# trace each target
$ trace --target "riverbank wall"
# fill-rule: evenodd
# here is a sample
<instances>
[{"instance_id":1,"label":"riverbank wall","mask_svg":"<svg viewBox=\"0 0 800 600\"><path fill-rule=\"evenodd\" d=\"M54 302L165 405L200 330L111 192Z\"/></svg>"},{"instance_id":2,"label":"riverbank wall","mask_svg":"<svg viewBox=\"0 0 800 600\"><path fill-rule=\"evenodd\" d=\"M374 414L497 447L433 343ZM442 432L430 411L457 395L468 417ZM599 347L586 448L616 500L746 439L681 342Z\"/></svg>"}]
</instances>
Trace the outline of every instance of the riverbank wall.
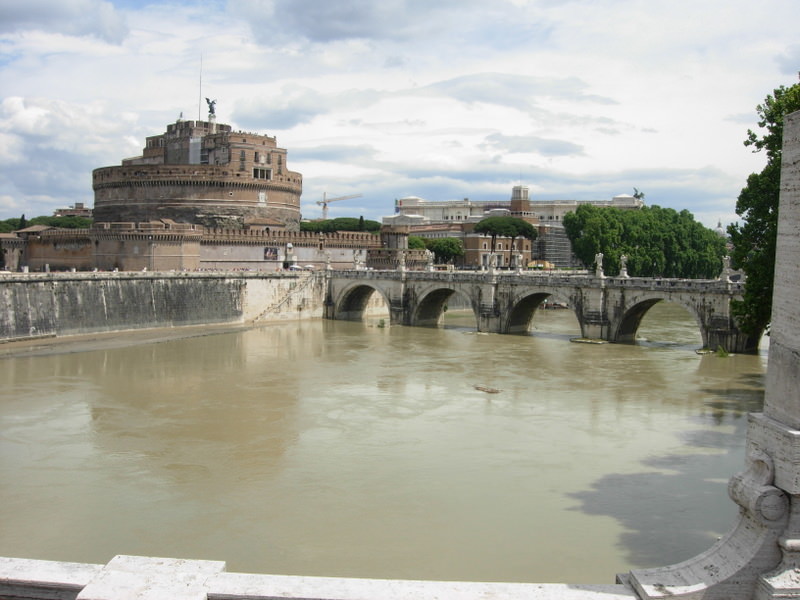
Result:
<instances>
[{"instance_id":1,"label":"riverbank wall","mask_svg":"<svg viewBox=\"0 0 800 600\"><path fill-rule=\"evenodd\" d=\"M151 273L143 272L108 272L76 273L25 273L0 276L0 342L139 329L219 324L242 324L295 319L322 318L325 293L325 274L302 272Z\"/></svg>"}]
</instances>

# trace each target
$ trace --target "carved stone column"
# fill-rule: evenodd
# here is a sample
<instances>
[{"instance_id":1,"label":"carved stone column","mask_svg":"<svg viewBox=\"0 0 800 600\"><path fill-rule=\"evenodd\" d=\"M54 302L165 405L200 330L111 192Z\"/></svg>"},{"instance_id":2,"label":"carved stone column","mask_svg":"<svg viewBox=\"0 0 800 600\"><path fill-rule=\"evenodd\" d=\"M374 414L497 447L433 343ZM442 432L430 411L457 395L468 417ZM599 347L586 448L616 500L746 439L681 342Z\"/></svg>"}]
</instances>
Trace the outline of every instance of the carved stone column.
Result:
<instances>
[{"instance_id":1,"label":"carved stone column","mask_svg":"<svg viewBox=\"0 0 800 600\"><path fill-rule=\"evenodd\" d=\"M800 598L800 111L785 117L781 180L781 189L770 348L764 413L750 415L747 433L747 471L733 478L729 485L729 495L740 507L739 523L732 531L708 551L688 561L667 567L634 571L619 578L632 586L640 598L675 598L711 600Z\"/></svg>"},{"instance_id":2,"label":"carved stone column","mask_svg":"<svg viewBox=\"0 0 800 600\"><path fill-rule=\"evenodd\" d=\"M759 579L755 597L761 600L769 598L800 598L800 259L800 146L800 112L795 112L784 120L784 140L782 154L781 189L770 349L764 414L759 418L770 427L759 436L752 436L751 445L762 447L771 455L776 467L774 484L790 495L790 510L789 523L779 540L783 558L777 569Z\"/></svg>"}]
</instances>

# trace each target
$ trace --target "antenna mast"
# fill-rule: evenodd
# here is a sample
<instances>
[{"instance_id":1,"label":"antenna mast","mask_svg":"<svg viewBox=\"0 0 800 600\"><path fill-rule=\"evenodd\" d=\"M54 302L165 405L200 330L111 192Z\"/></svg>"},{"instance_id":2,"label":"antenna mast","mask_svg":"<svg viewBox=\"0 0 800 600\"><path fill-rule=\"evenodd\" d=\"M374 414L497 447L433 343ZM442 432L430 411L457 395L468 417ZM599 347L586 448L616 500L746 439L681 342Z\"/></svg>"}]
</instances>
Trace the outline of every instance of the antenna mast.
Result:
<instances>
[{"instance_id":1,"label":"antenna mast","mask_svg":"<svg viewBox=\"0 0 800 600\"><path fill-rule=\"evenodd\" d=\"M202 67L203 57L201 52L200 58L200 62L199 85L198 108L198 121L202 120L201 116L202 98Z\"/></svg>"}]
</instances>

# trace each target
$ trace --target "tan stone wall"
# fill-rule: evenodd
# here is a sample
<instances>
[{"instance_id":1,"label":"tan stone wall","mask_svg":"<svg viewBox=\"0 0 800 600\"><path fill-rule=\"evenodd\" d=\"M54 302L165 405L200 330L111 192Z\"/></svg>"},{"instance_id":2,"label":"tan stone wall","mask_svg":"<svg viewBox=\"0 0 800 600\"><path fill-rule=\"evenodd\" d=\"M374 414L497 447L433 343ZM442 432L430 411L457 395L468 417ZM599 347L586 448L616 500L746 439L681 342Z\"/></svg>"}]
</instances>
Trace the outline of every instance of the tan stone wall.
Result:
<instances>
[{"instance_id":1,"label":"tan stone wall","mask_svg":"<svg viewBox=\"0 0 800 600\"><path fill-rule=\"evenodd\" d=\"M199 268L199 236L187 236L183 237L143 233L137 234L120 234L103 234L96 237L93 268L105 271L117 269L121 271L168 271L195 270Z\"/></svg>"},{"instance_id":2,"label":"tan stone wall","mask_svg":"<svg viewBox=\"0 0 800 600\"><path fill-rule=\"evenodd\" d=\"M90 270L93 265L93 248L91 240L88 236L79 233L74 236L64 237L51 237L29 236L22 258L22 265L27 265L32 271L43 271L47 269L58 271L75 269L80 270Z\"/></svg>"},{"instance_id":3,"label":"tan stone wall","mask_svg":"<svg viewBox=\"0 0 800 600\"><path fill-rule=\"evenodd\" d=\"M8 260L13 268L26 265L33 271L43 271L48 264L51 270L61 270L142 271L243 270L278 271L286 264L311 265L317 269L323 268L329 259L334 269L353 268L356 258L362 263L366 260L368 250L381 247L380 237L365 232L347 232L323 235L307 232L229 229L205 231L175 224L167 226L163 223L120 223L84 230L48 230L24 240L19 238L2 242L8 249ZM15 252L22 258L15 260Z\"/></svg>"}]
</instances>

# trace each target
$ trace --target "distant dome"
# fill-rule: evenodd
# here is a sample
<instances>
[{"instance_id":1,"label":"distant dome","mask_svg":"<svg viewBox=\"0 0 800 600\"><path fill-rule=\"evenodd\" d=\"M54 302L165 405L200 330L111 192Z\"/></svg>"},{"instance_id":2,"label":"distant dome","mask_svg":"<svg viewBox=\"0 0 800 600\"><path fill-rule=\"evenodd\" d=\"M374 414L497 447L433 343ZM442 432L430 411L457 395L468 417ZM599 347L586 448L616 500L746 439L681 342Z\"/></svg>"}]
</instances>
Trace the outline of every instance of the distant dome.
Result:
<instances>
[{"instance_id":1,"label":"distant dome","mask_svg":"<svg viewBox=\"0 0 800 600\"><path fill-rule=\"evenodd\" d=\"M727 237L727 233L725 229L722 225L720 219L717 226L714 230L719 236L723 237Z\"/></svg>"}]
</instances>

